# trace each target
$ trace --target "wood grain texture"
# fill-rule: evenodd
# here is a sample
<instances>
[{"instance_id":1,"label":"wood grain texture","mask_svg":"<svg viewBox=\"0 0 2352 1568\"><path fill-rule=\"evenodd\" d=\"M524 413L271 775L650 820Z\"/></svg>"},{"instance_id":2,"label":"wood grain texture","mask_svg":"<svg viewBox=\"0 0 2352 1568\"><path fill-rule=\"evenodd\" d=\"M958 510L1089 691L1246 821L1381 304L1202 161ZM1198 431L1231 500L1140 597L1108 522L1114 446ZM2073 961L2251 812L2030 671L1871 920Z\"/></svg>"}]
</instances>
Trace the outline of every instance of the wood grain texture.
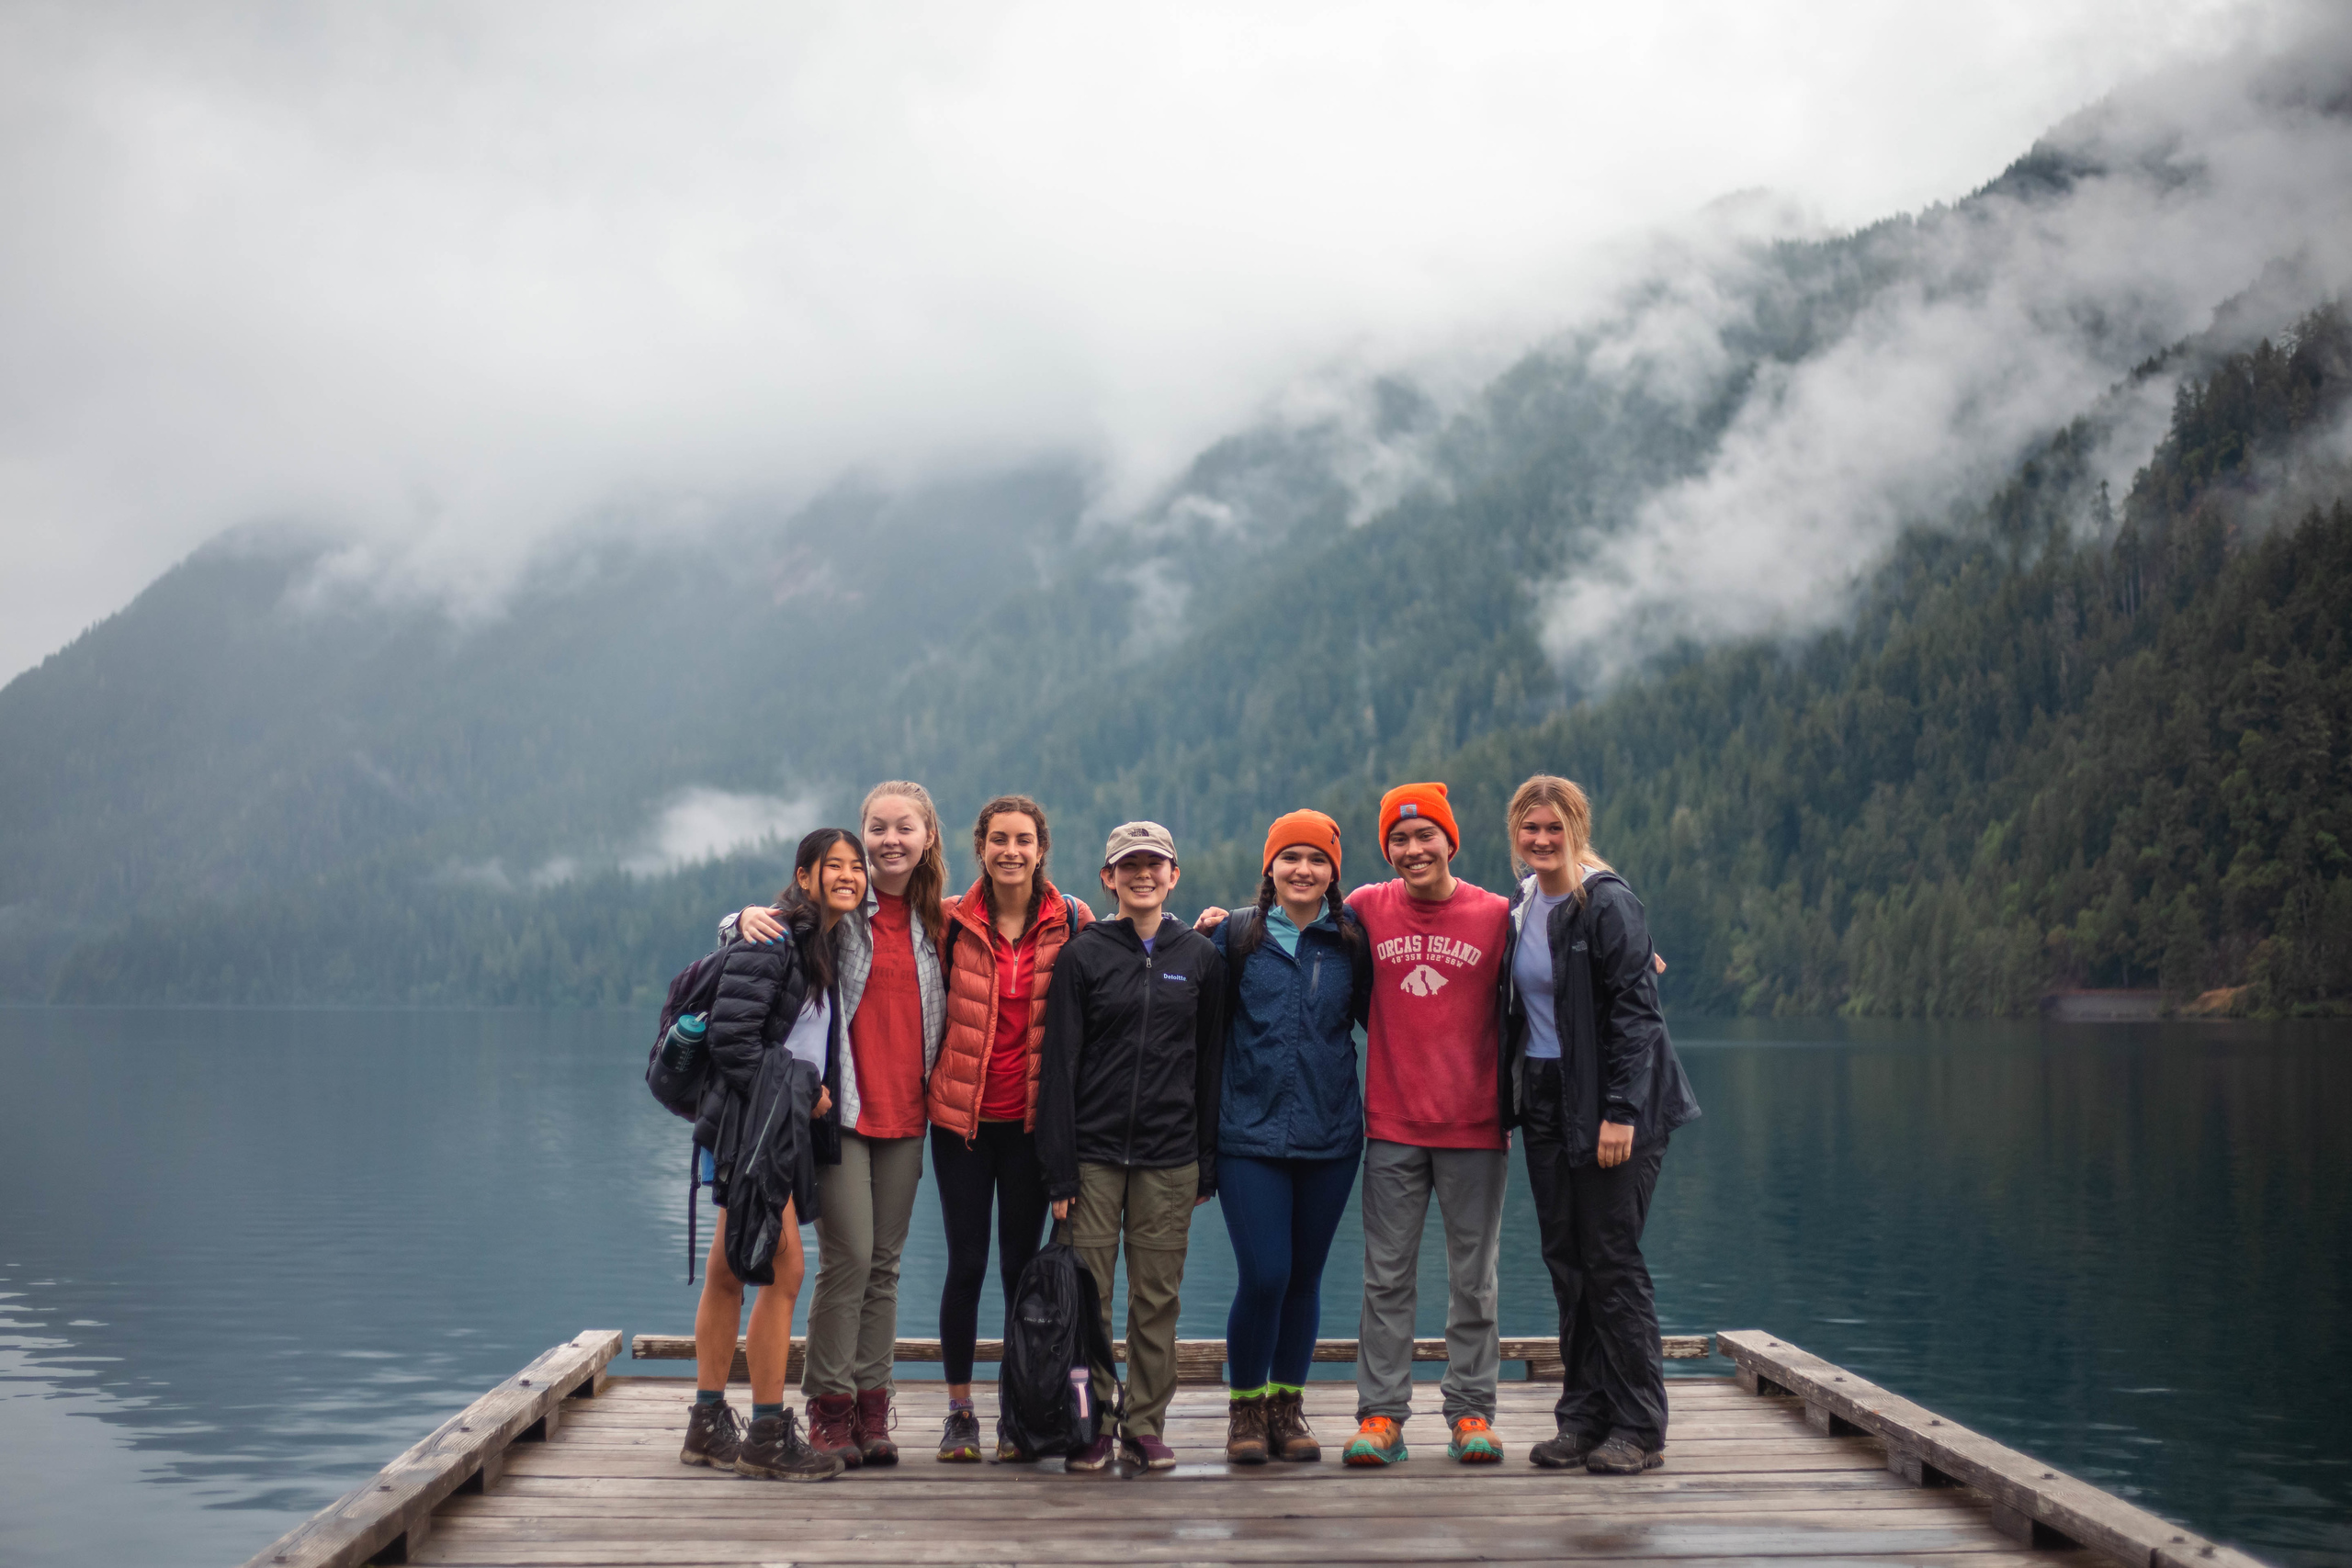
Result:
<instances>
[{"instance_id":1,"label":"wood grain texture","mask_svg":"<svg viewBox=\"0 0 2352 1568\"><path fill-rule=\"evenodd\" d=\"M381 1555L390 1561L413 1561L429 1540L435 1509L469 1480L495 1466L519 1437L535 1428L559 1439L560 1404L593 1380L621 1351L622 1333L592 1329L551 1348L411 1447L373 1477L249 1560L248 1568L355 1568Z\"/></svg>"},{"instance_id":2,"label":"wood grain texture","mask_svg":"<svg viewBox=\"0 0 2352 1568\"><path fill-rule=\"evenodd\" d=\"M780 1485L679 1463L692 1384L681 1377L613 1377L595 1399L562 1397L594 1386L603 1363L565 1369L562 1393L540 1360L546 1403L518 1402L507 1384L468 1410L496 1410L504 1438L471 1464L477 1486L413 1487L377 1511L396 1528L378 1533L384 1561L479 1565L930 1564L1376 1563L1589 1560L1619 1567L1726 1568L1736 1562L1828 1568L2102 1568L2115 1554L2077 1550L2086 1500L2066 1493L2067 1513L2036 1512L2009 1493L1977 1484L1920 1487L1914 1478L1969 1473L1951 1468L1984 1440L1946 1424L1930 1428L1948 1448L1890 1444L1883 1392L1761 1335L1762 1349L1727 1341L1741 1376L1671 1377L1666 1467L1632 1478L1543 1470L1527 1463L1528 1447L1552 1434L1555 1387L1516 1380L1497 1386L1495 1428L1507 1461L1472 1468L1447 1460L1438 1383L1415 1382L1409 1462L1383 1470L1351 1470L1337 1459L1355 1423L1352 1381L1310 1382L1304 1404L1326 1447L1324 1463L1235 1468L1222 1461L1227 1402L1221 1388L1182 1386L1167 1418L1174 1470L1072 1474L1058 1459L1033 1464L938 1464L930 1450L945 1414L945 1386L934 1379L901 1381L895 1400L902 1462L814 1485ZM2246 1560L2182 1535L2171 1556L2128 1557L2134 1568L2245 1568ZM356 1564L366 1556L321 1554L286 1560ZM661 1339L646 1336L635 1353L662 1359ZM986 1428L996 1391L976 1387ZM1201 1340L1200 1362L1224 1347ZM536 1427L546 1441L512 1440Z\"/></svg>"},{"instance_id":3,"label":"wood grain texture","mask_svg":"<svg viewBox=\"0 0 2352 1568\"><path fill-rule=\"evenodd\" d=\"M1881 1442L1891 1471L1928 1484L1948 1482L1975 1489L1991 1500L1996 1525L2018 1541L2047 1546L2078 1545L2131 1568L2256 1568L2258 1560L2191 1533L2136 1506L1945 1418L1762 1330L1724 1332L1717 1343L1758 1388L1781 1388L1804 1402L1809 1421L1820 1431L1853 1430Z\"/></svg>"}]
</instances>

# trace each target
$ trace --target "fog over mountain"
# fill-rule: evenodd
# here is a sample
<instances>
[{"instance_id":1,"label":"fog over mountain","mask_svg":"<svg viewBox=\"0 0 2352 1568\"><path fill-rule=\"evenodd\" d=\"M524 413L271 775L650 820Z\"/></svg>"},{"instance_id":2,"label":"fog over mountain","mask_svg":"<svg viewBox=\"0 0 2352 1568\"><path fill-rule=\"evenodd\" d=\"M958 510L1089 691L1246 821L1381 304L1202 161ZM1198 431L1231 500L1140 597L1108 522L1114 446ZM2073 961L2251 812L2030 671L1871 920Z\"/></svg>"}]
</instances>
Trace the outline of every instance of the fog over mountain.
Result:
<instances>
[{"instance_id":1,"label":"fog over mountain","mask_svg":"<svg viewBox=\"0 0 2352 1568\"><path fill-rule=\"evenodd\" d=\"M477 614L497 606L552 536L598 519L640 536L696 530L734 504L797 505L853 470L892 485L1053 458L1085 468L1093 508L1128 511L1207 445L1324 380L1410 365L1474 386L1537 336L1597 308L1640 236L1734 189L1784 191L1819 224L1849 226L1966 191L2058 118L2143 70L2305 26L2299 7L2207 0L2004 0L1901 11L1849 0L1808 5L1186 6L1157 14L1082 5L288 7L34 0L0 9L0 675L28 668L223 527L285 519L363 537L345 575Z\"/></svg>"},{"instance_id":2,"label":"fog over mountain","mask_svg":"<svg viewBox=\"0 0 2352 1568\"><path fill-rule=\"evenodd\" d=\"M1061 146L1071 102L1112 111L1096 85L1022 100L1046 61L1139 43L1022 10L909 41L856 12L806 24L718 70L801 72L773 102L745 90L737 131L698 175L633 95L707 51L709 18L590 28L550 64L560 135L483 89L532 39L454 13L440 31L187 34L194 74L130 28L14 17L90 81L204 80L205 91L116 101L178 107L175 157L257 166L309 194L345 281L299 244L283 321L241 279L210 326L175 306L173 333L239 345L209 439L162 376L144 412L96 371L15 423L14 482L160 519L107 552L127 560L209 508L240 514L114 615L0 690L0 995L190 1000L628 1001L692 953L717 908L773 892L780 847L887 775L925 779L954 826L999 789L1038 793L1080 890L1086 844L1125 817L1161 818L1185 848L1187 899L1246 897L1267 816L1319 804L1360 840L1379 787L1402 776L1453 778L1470 815L1464 870L1499 881L1498 790L1539 765L1593 785L1608 852L1651 897L1679 1006L2013 1011L2054 982L2240 987L2265 1006L2322 1005L2352 985L2317 939L2352 884L2325 856L2352 765L2350 596L2328 518L2352 490L2342 296L2352 257L2352 38L2325 11L2260 8L2110 29L2151 70L1984 158L1954 200L1837 211L1891 180L1892 141L1851 125L1851 161L1811 197L1677 189L1688 146L1628 156L1661 183L1606 225L1564 218L1543 186L1615 167L1555 117L1463 131L1497 160L1452 180L1434 106L1338 156L1315 115L1374 111L1403 22L1334 45L1368 74L1203 134L1239 163L1238 124L1281 135L1231 199L1265 220L1245 238L1218 227L1171 141ZM1594 46L1480 17L1446 45L1504 84ZM868 184L755 186L806 142L902 135ZM1140 105L1243 36L1215 17L1157 41ZM2113 15L2049 7L2008 17L2056 59ZM1343 192L1322 228L1274 220L1322 158ZM406 241L363 266L385 211L458 243L445 271ZM1277 28L1231 68L1271 80L1319 37ZM1000 253L946 223L1000 198L1021 243ZM351 164L423 83L443 96L413 133ZM2278 808L2246 816L2215 757L2239 749ZM894 164L970 185L900 209ZM329 167L367 176L331 192L293 176L338 126ZM1860 106L1909 127L1903 94L1862 72ZM481 197L473 224L442 229L450 188ZM117 369L173 359L126 332ZM1715 86L1758 93L1714 39ZM1046 226L1029 180L1077 201ZM580 136L610 141L609 163L571 164ZM840 101L887 78L893 107ZM118 475L109 442L154 455ZM1362 173L1385 149L1396 190Z\"/></svg>"},{"instance_id":3,"label":"fog over mountain","mask_svg":"<svg viewBox=\"0 0 2352 1568\"><path fill-rule=\"evenodd\" d=\"M2337 296L2352 279L2352 121L2343 112L2352 76L2352 28L2317 33L2290 56L2249 52L2168 70L2129 85L2042 137L2028 160L1958 210L1937 209L1866 231L1860 251L1894 276L1819 353L1759 373L1703 470L1644 498L1634 526L1573 567L1555 592L1545 642L1575 677L1605 684L1674 641L1810 632L1842 616L1849 587L1904 525L1938 517L1957 500L1986 489L2047 432L2095 401L2131 366L2211 323L2226 300L2230 330L2274 331L2312 300ZM1777 302L1771 281L1736 276L1702 294L1685 285L1633 314L1622 354L1647 373L1711 397L1739 367L1725 344ZM2104 478L2120 492L2165 425L2176 378L2151 377L2113 404Z\"/></svg>"}]
</instances>

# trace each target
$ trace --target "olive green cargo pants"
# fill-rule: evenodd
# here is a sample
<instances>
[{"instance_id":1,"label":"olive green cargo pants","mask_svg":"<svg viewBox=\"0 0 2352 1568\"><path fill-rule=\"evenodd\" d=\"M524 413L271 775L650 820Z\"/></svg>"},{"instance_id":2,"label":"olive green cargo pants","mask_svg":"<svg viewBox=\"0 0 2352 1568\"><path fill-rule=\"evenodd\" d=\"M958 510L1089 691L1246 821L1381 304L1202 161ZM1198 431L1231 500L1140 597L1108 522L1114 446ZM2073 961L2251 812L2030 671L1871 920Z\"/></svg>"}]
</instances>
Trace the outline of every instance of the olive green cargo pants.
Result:
<instances>
[{"instance_id":1,"label":"olive green cargo pants","mask_svg":"<svg viewBox=\"0 0 2352 1568\"><path fill-rule=\"evenodd\" d=\"M1198 1164L1152 1168L1081 1162L1080 1190L1071 1209L1071 1240L1096 1283L1106 1340L1111 1337L1113 1289L1121 1237L1125 1235L1127 1275L1127 1404L1120 1431L1126 1436L1160 1436L1177 1382L1176 1341L1180 1289L1198 1184ZM1116 1396L1116 1369L1099 1361L1093 1368L1094 1395L1107 1413Z\"/></svg>"}]
</instances>

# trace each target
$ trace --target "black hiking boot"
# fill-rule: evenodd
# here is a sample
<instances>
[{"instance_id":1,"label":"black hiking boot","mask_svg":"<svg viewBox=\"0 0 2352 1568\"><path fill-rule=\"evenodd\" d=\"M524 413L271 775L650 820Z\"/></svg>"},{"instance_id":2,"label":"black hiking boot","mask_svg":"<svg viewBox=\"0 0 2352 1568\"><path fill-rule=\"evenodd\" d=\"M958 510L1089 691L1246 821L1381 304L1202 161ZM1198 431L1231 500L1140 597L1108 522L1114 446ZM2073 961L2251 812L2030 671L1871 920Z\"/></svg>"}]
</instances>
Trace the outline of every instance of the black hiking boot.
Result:
<instances>
[{"instance_id":1,"label":"black hiking boot","mask_svg":"<svg viewBox=\"0 0 2352 1568\"><path fill-rule=\"evenodd\" d=\"M791 1482L816 1482L834 1480L845 1467L839 1458L812 1450L801 1434L795 1413L788 1410L779 1416L759 1419L750 1424L736 1458L735 1469L745 1476Z\"/></svg>"},{"instance_id":2,"label":"black hiking boot","mask_svg":"<svg viewBox=\"0 0 2352 1568\"><path fill-rule=\"evenodd\" d=\"M1586 1459L1586 1468L1593 1473L1632 1475L1662 1466L1663 1450L1645 1450L1632 1438L1623 1434L1611 1434L1607 1439L1590 1450Z\"/></svg>"},{"instance_id":3,"label":"black hiking boot","mask_svg":"<svg viewBox=\"0 0 2352 1568\"><path fill-rule=\"evenodd\" d=\"M715 1403L696 1403L692 1406L680 1460L684 1464L733 1469L744 1436L744 1421L730 1404L722 1401Z\"/></svg>"},{"instance_id":4,"label":"black hiking boot","mask_svg":"<svg viewBox=\"0 0 2352 1568\"><path fill-rule=\"evenodd\" d=\"M1535 1445L1528 1451L1531 1462L1540 1467L1557 1469L1584 1468L1589 1455L1600 1444L1600 1439L1588 1434L1564 1432L1554 1438Z\"/></svg>"}]
</instances>

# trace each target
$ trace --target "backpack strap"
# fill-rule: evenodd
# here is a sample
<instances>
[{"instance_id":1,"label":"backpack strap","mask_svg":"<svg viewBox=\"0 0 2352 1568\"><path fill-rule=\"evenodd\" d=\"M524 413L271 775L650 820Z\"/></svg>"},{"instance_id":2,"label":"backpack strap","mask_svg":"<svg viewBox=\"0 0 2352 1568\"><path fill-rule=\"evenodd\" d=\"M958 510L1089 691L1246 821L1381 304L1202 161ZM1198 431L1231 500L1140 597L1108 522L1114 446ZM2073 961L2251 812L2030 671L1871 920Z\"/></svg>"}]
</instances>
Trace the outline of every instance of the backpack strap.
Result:
<instances>
[{"instance_id":1,"label":"backpack strap","mask_svg":"<svg viewBox=\"0 0 2352 1568\"><path fill-rule=\"evenodd\" d=\"M1237 1016L1241 989L1241 972L1247 961L1247 953L1238 958L1234 956L1235 944L1240 933L1239 922L1247 919L1263 919L1262 913L1254 904L1230 912L1227 919L1228 931L1226 951L1226 1018L1228 1029Z\"/></svg>"}]
</instances>

